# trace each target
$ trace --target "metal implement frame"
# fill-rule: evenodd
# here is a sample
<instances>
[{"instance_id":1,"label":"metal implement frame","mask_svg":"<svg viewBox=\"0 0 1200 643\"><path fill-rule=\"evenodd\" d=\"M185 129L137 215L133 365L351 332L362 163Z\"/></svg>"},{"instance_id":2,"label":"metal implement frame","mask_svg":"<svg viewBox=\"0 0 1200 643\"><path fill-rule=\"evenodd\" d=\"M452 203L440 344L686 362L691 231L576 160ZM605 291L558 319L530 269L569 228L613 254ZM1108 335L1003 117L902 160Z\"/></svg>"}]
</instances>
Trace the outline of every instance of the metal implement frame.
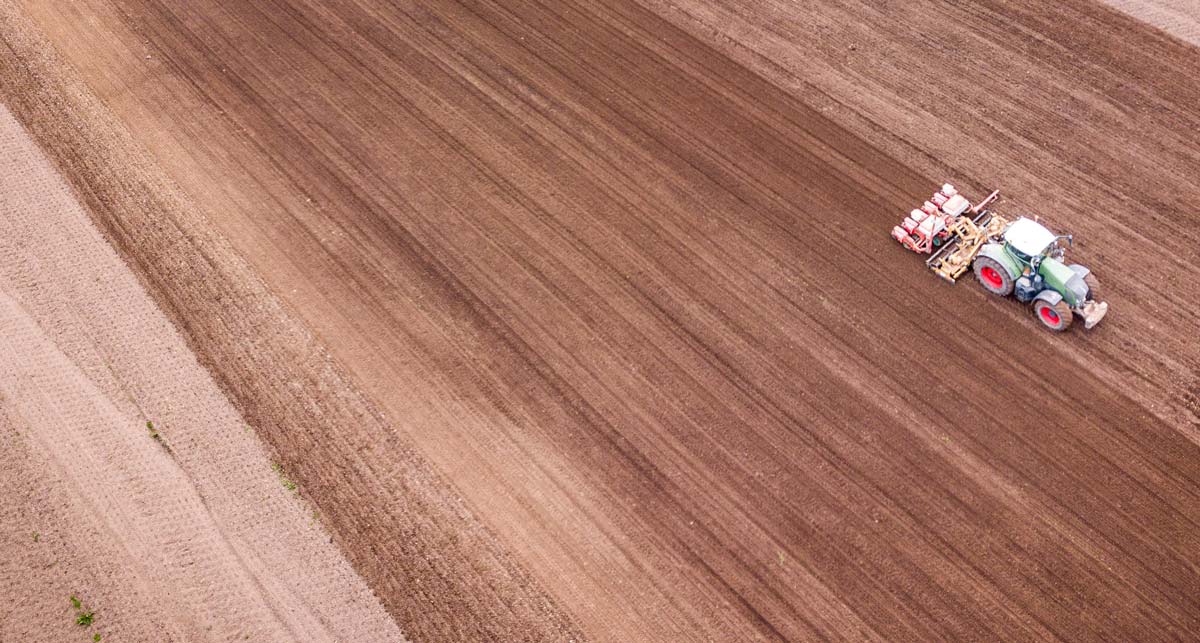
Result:
<instances>
[{"instance_id":1,"label":"metal implement frame","mask_svg":"<svg viewBox=\"0 0 1200 643\"><path fill-rule=\"evenodd\" d=\"M937 275L953 283L967 271L983 246L992 239L999 237L1009 222L1001 216L992 214L986 207L998 198L999 191L995 190L985 199L971 209L974 218L965 215L957 218L951 226L951 240L929 258L926 263Z\"/></svg>"}]
</instances>

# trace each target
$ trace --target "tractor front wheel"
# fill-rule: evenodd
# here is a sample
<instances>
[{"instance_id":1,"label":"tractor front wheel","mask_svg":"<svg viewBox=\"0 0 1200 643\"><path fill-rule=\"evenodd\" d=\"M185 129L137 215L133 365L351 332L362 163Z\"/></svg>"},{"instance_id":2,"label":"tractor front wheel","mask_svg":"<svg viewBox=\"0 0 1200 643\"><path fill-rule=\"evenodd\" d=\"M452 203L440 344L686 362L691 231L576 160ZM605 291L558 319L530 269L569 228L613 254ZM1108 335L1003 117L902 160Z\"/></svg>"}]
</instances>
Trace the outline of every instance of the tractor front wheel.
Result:
<instances>
[{"instance_id":1,"label":"tractor front wheel","mask_svg":"<svg viewBox=\"0 0 1200 643\"><path fill-rule=\"evenodd\" d=\"M994 294L1002 296L1008 296L1013 292L1014 283L1004 266L997 261L988 257L978 257L974 262L974 271L977 279L985 289Z\"/></svg>"},{"instance_id":2,"label":"tractor front wheel","mask_svg":"<svg viewBox=\"0 0 1200 643\"><path fill-rule=\"evenodd\" d=\"M1090 300L1100 301L1099 288L1098 280L1090 273L1083 278L1088 289L1087 299Z\"/></svg>"},{"instance_id":3,"label":"tractor front wheel","mask_svg":"<svg viewBox=\"0 0 1200 643\"><path fill-rule=\"evenodd\" d=\"M1048 328L1057 332L1065 330L1072 322L1073 314L1070 308L1065 302L1060 300L1057 304L1050 305L1047 301L1039 299L1035 301L1033 306L1035 314L1040 321Z\"/></svg>"}]
</instances>

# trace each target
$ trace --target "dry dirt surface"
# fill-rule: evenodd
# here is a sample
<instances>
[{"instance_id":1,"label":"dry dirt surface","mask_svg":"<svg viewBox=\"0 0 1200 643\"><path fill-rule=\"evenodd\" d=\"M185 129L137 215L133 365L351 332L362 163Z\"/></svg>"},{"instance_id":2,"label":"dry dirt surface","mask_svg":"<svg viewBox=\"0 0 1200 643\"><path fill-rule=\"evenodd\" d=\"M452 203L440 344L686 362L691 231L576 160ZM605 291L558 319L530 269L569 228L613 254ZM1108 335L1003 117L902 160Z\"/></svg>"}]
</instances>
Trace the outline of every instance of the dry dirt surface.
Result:
<instances>
[{"instance_id":1,"label":"dry dirt surface","mask_svg":"<svg viewBox=\"0 0 1200 643\"><path fill-rule=\"evenodd\" d=\"M403 631L417 640L1092 639L1184 639L1200 637L1200 235L1195 204L1200 203L1200 50L1098 2L1025 0L960 2L611 0L428 1L0 0L0 95L59 165L103 231L242 414L319 509L334 540ZM1006 214L1033 214L1076 237L1074 258L1095 268L1112 309L1100 328L1051 336L1017 303L992 299L969 280L944 285L887 235L902 215L945 179L974 195L1004 187Z\"/></svg>"},{"instance_id":2,"label":"dry dirt surface","mask_svg":"<svg viewBox=\"0 0 1200 643\"><path fill-rule=\"evenodd\" d=\"M1104 0L1107 4L1177 37L1193 45L1200 46L1200 1L1196 0Z\"/></svg>"},{"instance_id":3,"label":"dry dirt surface","mask_svg":"<svg viewBox=\"0 0 1200 643\"><path fill-rule=\"evenodd\" d=\"M0 486L4 499L0 595L5 602L0 641L81 641L98 633L109 640L150 641L190 640L331 641L398 638L400 631L320 526L318 517L286 485L286 471L276 471L252 432L90 220L66 183L6 108L0 107L0 283L0 436ZM95 614L91 629L75 624L78 610ZM72 595L82 604L73 610Z\"/></svg>"}]
</instances>

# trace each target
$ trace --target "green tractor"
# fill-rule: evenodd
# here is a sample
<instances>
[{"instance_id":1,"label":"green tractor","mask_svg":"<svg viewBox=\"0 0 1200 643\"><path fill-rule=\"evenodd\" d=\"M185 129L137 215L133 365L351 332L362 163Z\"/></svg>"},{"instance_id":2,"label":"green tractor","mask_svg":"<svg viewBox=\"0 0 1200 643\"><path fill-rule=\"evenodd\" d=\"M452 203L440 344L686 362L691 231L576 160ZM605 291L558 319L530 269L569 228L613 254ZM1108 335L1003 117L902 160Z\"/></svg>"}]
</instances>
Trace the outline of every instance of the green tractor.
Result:
<instances>
[{"instance_id":1,"label":"green tractor","mask_svg":"<svg viewBox=\"0 0 1200 643\"><path fill-rule=\"evenodd\" d=\"M1065 240L1068 246L1072 243L1071 235L1056 235L1034 220L1019 217L1004 229L1001 239L983 244L973 262L973 270L979 282L988 291L1001 296L1013 295L1023 303L1032 302L1035 314L1044 325L1054 331L1062 331L1069 327L1076 314L1084 320L1085 328L1090 329L1100 322L1107 312L1108 304L1098 300L1097 282L1088 268L1080 265L1064 263L1065 250L1060 243Z\"/></svg>"}]
</instances>

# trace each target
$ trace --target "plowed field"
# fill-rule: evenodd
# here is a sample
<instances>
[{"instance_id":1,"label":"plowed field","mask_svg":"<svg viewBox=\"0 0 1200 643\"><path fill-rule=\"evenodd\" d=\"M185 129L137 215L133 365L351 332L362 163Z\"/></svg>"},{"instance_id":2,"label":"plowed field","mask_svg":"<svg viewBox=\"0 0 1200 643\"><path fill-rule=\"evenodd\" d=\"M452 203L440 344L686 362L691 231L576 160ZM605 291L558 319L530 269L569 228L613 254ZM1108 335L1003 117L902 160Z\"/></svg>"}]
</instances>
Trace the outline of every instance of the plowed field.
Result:
<instances>
[{"instance_id":1,"label":"plowed field","mask_svg":"<svg viewBox=\"0 0 1200 643\"><path fill-rule=\"evenodd\" d=\"M0 96L70 180L92 217L233 402L318 509L338 546L411 640L1057 639L1167 639L1200 637L1200 214L1200 49L1097 2L1024 0L953 2L614 0L262 0L81 0L71 3L0 0ZM887 235L892 226L945 180L976 198L1001 187L1000 213L1032 216L1076 238L1071 257L1096 271L1111 313L1094 331L1045 332L1024 305L991 297L969 278L944 284Z\"/></svg>"}]
</instances>

